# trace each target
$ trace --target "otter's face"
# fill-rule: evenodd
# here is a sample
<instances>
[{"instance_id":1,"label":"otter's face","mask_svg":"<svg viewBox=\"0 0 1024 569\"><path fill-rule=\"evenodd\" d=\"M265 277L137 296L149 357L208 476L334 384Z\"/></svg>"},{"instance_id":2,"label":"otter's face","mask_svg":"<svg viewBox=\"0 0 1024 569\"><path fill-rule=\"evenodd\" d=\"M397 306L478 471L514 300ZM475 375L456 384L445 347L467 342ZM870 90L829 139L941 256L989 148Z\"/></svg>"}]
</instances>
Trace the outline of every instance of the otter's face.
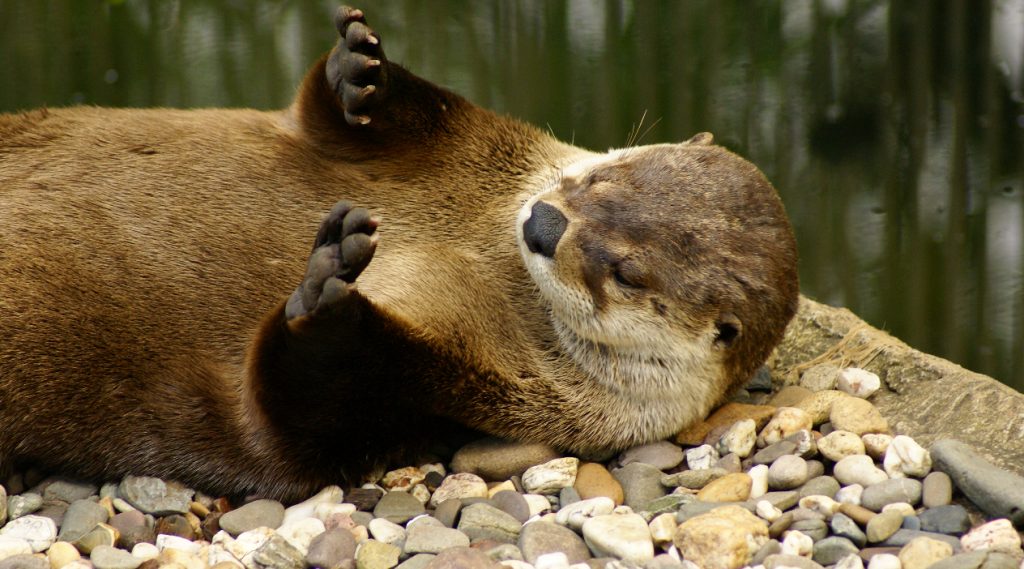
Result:
<instances>
[{"instance_id":1,"label":"otter's face","mask_svg":"<svg viewBox=\"0 0 1024 569\"><path fill-rule=\"evenodd\" d=\"M730 388L748 379L778 342L797 305L796 244L777 193L753 165L719 147L709 145L710 136L700 134L689 143L630 148L574 163L563 169L558 180L526 202L519 215L517 232L522 258L548 305L564 350L596 381L633 399L647 399L685 392L692 397L719 398Z\"/></svg>"}]
</instances>

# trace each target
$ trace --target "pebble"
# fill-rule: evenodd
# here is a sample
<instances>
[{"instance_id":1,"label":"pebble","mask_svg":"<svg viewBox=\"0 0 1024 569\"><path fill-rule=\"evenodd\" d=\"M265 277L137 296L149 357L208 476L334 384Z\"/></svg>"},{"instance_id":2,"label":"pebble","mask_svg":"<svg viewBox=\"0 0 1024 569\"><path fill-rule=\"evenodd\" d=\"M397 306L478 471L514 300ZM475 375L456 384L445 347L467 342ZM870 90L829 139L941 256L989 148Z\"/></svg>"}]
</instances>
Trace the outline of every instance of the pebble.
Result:
<instances>
[{"instance_id":1,"label":"pebble","mask_svg":"<svg viewBox=\"0 0 1024 569\"><path fill-rule=\"evenodd\" d=\"M625 466L631 463L636 462L648 464L660 470L669 470L677 466L683 461L684 453L680 447L668 441L660 441L631 448L620 454L618 460L619 466Z\"/></svg>"},{"instance_id":2,"label":"pebble","mask_svg":"<svg viewBox=\"0 0 1024 569\"><path fill-rule=\"evenodd\" d=\"M12 556L0 561L0 569L50 569L49 565L46 559L40 555L23 554Z\"/></svg>"},{"instance_id":3,"label":"pebble","mask_svg":"<svg viewBox=\"0 0 1024 569\"><path fill-rule=\"evenodd\" d=\"M944 472L935 471L928 474L923 480L922 499L922 505L927 508L932 508L951 504L953 491L952 482L949 476Z\"/></svg>"},{"instance_id":4,"label":"pebble","mask_svg":"<svg viewBox=\"0 0 1024 569\"><path fill-rule=\"evenodd\" d=\"M420 524L413 528L409 529L404 541L404 553L408 555L423 553L437 554L444 550L453 547L470 546L470 538L462 532L454 529Z\"/></svg>"},{"instance_id":5,"label":"pebble","mask_svg":"<svg viewBox=\"0 0 1024 569\"><path fill-rule=\"evenodd\" d=\"M382 497L384 493L381 489L375 488L354 488L349 492L345 498L347 502L352 504L360 511L371 511Z\"/></svg>"},{"instance_id":6,"label":"pebble","mask_svg":"<svg viewBox=\"0 0 1024 569\"><path fill-rule=\"evenodd\" d=\"M898 556L893 554L884 553L871 556L867 569L902 569L902 564Z\"/></svg>"},{"instance_id":7,"label":"pebble","mask_svg":"<svg viewBox=\"0 0 1024 569\"><path fill-rule=\"evenodd\" d=\"M807 461L795 455L782 455L771 464L768 473L768 487L775 490L787 490L799 487L807 481L808 475L808 468Z\"/></svg>"},{"instance_id":8,"label":"pebble","mask_svg":"<svg viewBox=\"0 0 1024 569\"><path fill-rule=\"evenodd\" d=\"M406 492L397 491L386 493L375 506L373 512L374 516L398 524L403 523L425 512L424 505L417 498ZM486 484L480 479L483 497L486 497ZM473 476L479 480L475 475L457 475L446 478L446 484L448 479L458 476ZM443 483L437 492L441 492L444 487ZM477 493L481 492L479 487Z\"/></svg>"},{"instance_id":9,"label":"pebble","mask_svg":"<svg viewBox=\"0 0 1024 569\"><path fill-rule=\"evenodd\" d=\"M45 488L42 496L44 500L57 500L68 503L88 498L97 494L100 488L97 485L90 483L61 478L58 478L46 484Z\"/></svg>"},{"instance_id":10,"label":"pebble","mask_svg":"<svg viewBox=\"0 0 1024 569\"><path fill-rule=\"evenodd\" d=\"M1019 569L1018 560L1007 554L996 552L981 551L961 553L938 562L932 565L930 569Z\"/></svg>"},{"instance_id":11,"label":"pebble","mask_svg":"<svg viewBox=\"0 0 1024 569\"><path fill-rule=\"evenodd\" d=\"M397 569L425 569L436 556L433 554L417 554L410 557L395 567Z\"/></svg>"},{"instance_id":12,"label":"pebble","mask_svg":"<svg viewBox=\"0 0 1024 569\"><path fill-rule=\"evenodd\" d=\"M153 544L144 542L135 545L131 550L132 555L144 561L157 558L160 552L158 548ZM50 550L50 551L54 550L52 545Z\"/></svg>"},{"instance_id":13,"label":"pebble","mask_svg":"<svg viewBox=\"0 0 1024 569\"><path fill-rule=\"evenodd\" d=\"M958 536L962 535L970 529L971 525L969 514L963 506L957 505L944 505L930 508L921 513L919 517L922 530Z\"/></svg>"},{"instance_id":14,"label":"pebble","mask_svg":"<svg viewBox=\"0 0 1024 569\"><path fill-rule=\"evenodd\" d=\"M799 385L813 392L836 389L840 368L831 364L819 364L809 368L802 373L799 381Z\"/></svg>"},{"instance_id":15,"label":"pebble","mask_svg":"<svg viewBox=\"0 0 1024 569\"><path fill-rule=\"evenodd\" d=\"M384 518L375 518L369 522L367 528L372 538L378 541L402 548L406 537L405 529L401 526Z\"/></svg>"},{"instance_id":16,"label":"pebble","mask_svg":"<svg viewBox=\"0 0 1024 569\"><path fill-rule=\"evenodd\" d=\"M664 513L654 517L648 525L655 546L660 547L671 543L678 525L676 521L674 513Z\"/></svg>"},{"instance_id":17,"label":"pebble","mask_svg":"<svg viewBox=\"0 0 1024 569\"><path fill-rule=\"evenodd\" d=\"M338 528L326 531L313 539L309 546L306 556L306 562L311 566L326 569L338 569L344 561L354 559L356 548L355 540L350 531Z\"/></svg>"},{"instance_id":18,"label":"pebble","mask_svg":"<svg viewBox=\"0 0 1024 569\"><path fill-rule=\"evenodd\" d=\"M791 407L780 407L758 436L758 443L762 446L773 444L801 430L810 430L812 426L812 417L802 409Z\"/></svg>"},{"instance_id":19,"label":"pebble","mask_svg":"<svg viewBox=\"0 0 1024 569\"><path fill-rule=\"evenodd\" d=\"M29 554L33 553L32 547L26 539L0 534L0 559L5 559L16 555Z\"/></svg>"},{"instance_id":20,"label":"pebble","mask_svg":"<svg viewBox=\"0 0 1024 569\"><path fill-rule=\"evenodd\" d=\"M183 514L188 511L194 494L192 490L174 485L169 485L159 478L130 476L123 479L118 489L118 495L134 507L146 513L161 516L173 514Z\"/></svg>"},{"instance_id":21,"label":"pebble","mask_svg":"<svg viewBox=\"0 0 1024 569\"><path fill-rule=\"evenodd\" d=\"M735 454L738 458L747 458L752 452L756 443L757 434L755 421L751 419L744 419L733 424L720 438L716 448L717 452L721 455Z\"/></svg>"},{"instance_id":22,"label":"pebble","mask_svg":"<svg viewBox=\"0 0 1024 569\"><path fill-rule=\"evenodd\" d=\"M710 445L705 444L700 446L686 450L684 454L687 465L690 470L704 470L712 468L717 461L719 460L720 456L715 448Z\"/></svg>"},{"instance_id":23,"label":"pebble","mask_svg":"<svg viewBox=\"0 0 1024 569\"><path fill-rule=\"evenodd\" d=\"M863 493L864 487L859 484L851 484L841 488L835 493L834 498L839 502L860 506L861 498Z\"/></svg>"},{"instance_id":24,"label":"pebble","mask_svg":"<svg viewBox=\"0 0 1024 569\"><path fill-rule=\"evenodd\" d=\"M770 523L780 518L783 514L782 510L774 506L769 502L765 500L759 500L755 506L755 513L764 520Z\"/></svg>"},{"instance_id":25,"label":"pebble","mask_svg":"<svg viewBox=\"0 0 1024 569\"><path fill-rule=\"evenodd\" d=\"M800 532L808 536L814 541L818 541L827 537L829 528L826 522L820 519L807 519L803 520L795 521L789 526L790 530Z\"/></svg>"},{"instance_id":26,"label":"pebble","mask_svg":"<svg viewBox=\"0 0 1024 569\"><path fill-rule=\"evenodd\" d=\"M527 492L548 495L555 494L563 488L572 486L575 480L580 459L573 457L555 459L539 465L528 468L522 476L522 485Z\"/></svg>"},{"instance_id":27,"label":"pebble","mask_svg":"<svg viewBox=\"0 0 1024 569\"><path fill-rule=\"evenodd\" d=\"M912 505L919 503L922 491L922 483L916 479L904 478L896 478L866 486L861 496L861 506L877 512L887 505L892 503L905 502Z\"/></svg>"},{"instance_id":28,"label":"pebble","mask_svg":"<svg viewBox=\"0 0 1024 569\"><path fill-rule=\"evenodd\" d=\"M764 561L764 565L765 569L823 569L821 565L805 557L785 554L780 554L767 557Z\"/></svg>"},{"instance_id":29,"label":"pebble","mask_svg":"<svg viewBox=\"0 0 1024 569\"><path fill-rule=\"evenodd\" d=\"M833 475L842 485L859 484L866 489L871 486L889 479L888 475L882 470L876 467L873 460L868 455L853 455L838 461L833 467Z\"/></svg>"},{"instance_id":30,"label":"pebble","mask_svg":"<svg viewBox=\"0 0 1024 569\"><path fill-rule=\"evenodd\" d=\"M547 445L539 443L526 443L509 441L493 437L487 437L469 443L458 450L453 457L451 465L453 472L475 474L486 480L500 481L509 479L514 476L521 476L529 467L547 462L559 458L559 454Z\"/></svg>"},{"instance_id":31,"label":"pebble","mask_svg":"<svg viewBox=\"0 0 1024 569\"><path fill-rule=\"evenodd\" d=\"M518 538L518 545L526 562L533 564L543 555L555 552L561 552L565 554L569 564L584 562L592 557L586 544L577 533L567 528L544 521L537 521L524 526Z\"/></svg>"},{"instance_id":32,"label":"pebble","mask_svg":"<svg viewBox=\"0 0 1024 569\"><path fill-rule=\"evenodd\" d=\"M934 468L949 475L956 487L981 510L993 517L1000 518L1008 518L1016 527L1024 527L1024 510L1021 506L1024 502L1024 477L999 468L993 465L964 443L950 439L943 439L931 444L930 454L934 464Z\"/></svg>"},{"instance_id":33,"label":"pebble","mask_svg":"<svg viewBox=\"0 0 1024 569\"><path fill-rule=\"evenodd\" d=\"M834 496L840 491L840 486L837 480L831 476L818 476L807 481L799 490L801 498L816 495L830 497Z\"/></svg>"},{"instance_id":34,"label":"pebble","mask_svg":"<svg viewBox=\"0 0 1024 569\"><path fill-rule=\"evenodd\" d=\"M501 543L516 543L523 524L510 515L486 503L477 503L467 506L462 509L458 526L458 530L467 535L472 542L482 539L489 539Z\"/></svg>"},{"instance_id":35,"label":"pebble","mask_svg":"<svg viewBox=\"0 0 1024 569\"><path fill-rule=\"evenodd\" d=\"M908 436L899 435L894 437L888 447L884 457L883 464L886 473L892 478L907 476L918 478L923 478L930 472L932 464L930 453Z\"/></svg>"},{"instance_id":36,"label":"pebble","mask_svg":"<svg viewBox=\"0 0 1024 569\"><path fill-rule=\"evenodd\" d=\"M785 555L792 555L805 557L810 555L813 549L814 539L798 530L792 530L787 532L783 539L781 553Z\"/></svg>"},{"instance_id":37,"label":"pebble","mask_svg":"<svg viewBox=\"0 0 1024 569\"><path fill-rule=\"evenodd\" d=\"M858 524L850 517L842 513L836 513L830 521L830 527L832 531L836 536L843 537L849 540L858 547L864 547L867 541L867 537Z\"/></svg>"},{"instance_id":38,"label":"pebble","mask_svg":"<svg viewBox=\"0 0 1024 569\"><path fill-rule=\"evenodd\" d=\"M505 490L496 493L492 497L495 506L512 516L521 523L525 523L530 518L530 508L528 504L521 494L513 490Z\"/></svg>"},{"instance_id":39,"label":"pebble","mask_svg":"<svg viewBox=\"0 0 1024 569\"><path fill-rule=\"evenodd\" d=\"M155 538L155 530L147 521L146 517L140 510L132 510L130 511L117 514L110 519L108 523L112 527L117 531L119 536L117 544L121 546L129 549L142 542L152 542Z\"/></svg>"},{"instance_id":40,"label":"pebble","mask_svg":"<svg viewBox=\"0 0 1024 569\"><path fill-rule=\"evenodd\" d=\"M696 516L682 523L676 532L674 544L684 558L693 562L703 568L722 568L735 569L747 565L758 550L769 540L767 523L758 518L742 507L736 506L723 506L705 514Z\"/></svg>"},{"instance_id":41,"label":"pebble","mask_svg":"<svg viewBox=\"0 0 1024 569\"><path fill-rule=\"evenodd\" d=\"M355 555L356 563L356 567L360 569L389 569L397 565L402 552L398 547L373 540L368 540L361 543L358 548Z\"/></svg>"},{"instance_id":42,"label":"pebble","mask_svg":"<svg viewBox=\"0 0 1024 569\"><path fill-rule=\"evenodd\" d=\"M954 549L947 543L924 537L919 537L912 540L900 550L898 556L902 565L902 569L926 569L937 562L952 556Z\"/></svg>"},{"instance_id":43,"label":"pebble","mask_svg":"<svg viewBox=\"0 0 1024 569\"><path fill-rule=\"evenodd\" d=\"M871 457L876 460L882 460L890 445L893 437L887 434L875 433L868 433L861 436L862 441L865 447L865 452Z\"/></svg>"},{"instance_id":44,"label":"pebble","mask_svg":"<svg viewBox=\"0 0 1024 569\"><path fill-rule=\"evenodd\" d=\"M881 383L879 376L872 372L860 368L852 367L848 367L839 372L837 380L837 386L839 390L852 396L864 399L868 398L880 389Z\"/></svg>"},{"instance_id":45,"label":"pebble","mask_svg":"<svg viewBox=\"0 0 1024 569\"><path fill-rule=\"evenodd\" d=\"M310 518L316 516L317 512L322 506L326 506L328 510L341 503L344 497L344 492L340 487L333 485L324 488L313 496L297 504L291 506L286 509L281 524L285 525L304 518ZM354 509L351 505L347 507Z\"/></svg>"},{"instance_id":46,"label":"pebble","mask_svg":"<svg viewBox=\"0 0 1024 569\"><path fill-rule=\"evenodd\" d=\"M488 498L487 484L480 476L469 473L457 473L446 477L430 498L429 504L435 508L441 503L450 499ZM394 495L399 497L402 493L387 493L380 499L383 501ZM411 509L411 502L395 502L395 503L407 504L404 508ZM389 498L393 500L399 500L399 498ZM377 511L375 507L375 516Z\"/></svg>"},{"instance_id":47,"label":"pebble","mask_svg":"<svg viewBox=\"0 0 1024 569\"><path fill-rule=\"evenodd\" d=\"M495 566L494 561L485 553L481 551L467 547L456 547L444 551L437 555L427 566L430 569L493 569ZM377 567L368 567L365 569L377 569Z\"/></svg>"},{"instance_id":48,"label":"pebble","mask_svg":"<svg viewBox=\"0 0 1024 569\"><path fill-rule=\"evenodd\" d=\"M840 560L845 558L851 555L856 556L859 550L857 545L847 538L839 536L834 536L820 540L814 544L812 552L812 559L817 563L824 566L834 565Z\"/></svg>"},{"instance_id":49,"label":"pebble","mask_svg":"<svg viewBox=\"0 0 1024 569\"><path fill-rule=\"evenodd\" d=\"M43 499L41 495L34 493L25 493L18 495L10 496L7 500L7 511L8 519L12 520L25 515L33 513L40 509L43 504Z\"/></svg>"},{"instance_id":50,"label":"pebble","mask_svg":"<svg viewBox=\"0 0 1024 569\"><path fill-rule=\"evenodd\" d=\"M745 473L736 473L727 475L712 482L699 491L697 495L698 500L709 502L741 502L747 500L750 496L752 481L751 477Z\"/></svg>"},{"instance_id":51,"label":"pebble","mask_svg":"<svg viewBox=\"0 0 1024 569\"><path fill-rule=\"evenodd\" d=\"M52 569L59 569L64 566L73 561L80 559L81 555L73 545L67 542L57 541L49 547L46 553L47 558Z\"/></svg>"},{"instance_id":52,"label":"pebble","mask_svg":"<svg viewBox=\"0 0 1024 569\"><path fill-rule=\"evenodd\" d=\"M107 524L101 523L96 525L93 529L77 540L73 544L84 554L88 554L96 547L103 545L115 546L119 538L119 532L114 528Z\"/></svg>"},{"instance_id":53,"label":"pebble","mask_svg":"<svg viewBox=\"0 0 1024 569\"><path fill-rule=\"evenodd\" d=\"M90 559L96 569L136 569L143 561L124 550L108 546L102 545L93 549L90 555Z\"/></svg>"},{"instance_id":54,"label":"pebble","mask_svg":"<svg viewBox=\"0 0 1024 569\"><path fill-rule=\"evenodd\" d=\"M27 515L13 520L0 529L0 535L26 540L34 553L45 551L57 539L57 526L51 518L35 515Z\"/></svg>"},{"instance_id":55,"label":"pebble","mask_svg":"<svg viewBox=\"0 0 1024 569\"><path fill-rule=\"evenodd\" d=\"M811 418L813 425L819 425L829 420L832 408L836 400L851 398L850 396L838 390L827 390L823 391L815 392L805 399L796 404L795 407L799 408L806 412Z\"/></svg>"},{"instance_id":56,"label":"pebble","mask_svg":"<svg viewBox=\"0 0 1024 569\"><path fill-rule=\"evenodd\" d=\"M876 515L867 523L866 530L866 535L868 542L875 543L881 542L887 539L894 534L900 529L903 521L903 513L896 511L890 511Z\"/></svg>"},{"instance_id":57,"label":"pebble","mask_svg":"<svg viewBox=\"0 0 1024 569\"><path fill-rule=\"evenodd\" d=\"M235 536L258 527L278 528L284 519L285 509L281 503L274 500L261 499L256 500L224 514L218 519L220 528Z\"/></svg>"},{"instance_id":58,"label":"pebble","mask_svg":"<svg viewBox=\"0 0 1024 569\"><path fill-rule=\"evenodd\" d=\"M833 402L829 416L829 420L835 429L849 431L861 435L868 433L887 433L889 429L887 422L874 405L863 399L846 396L837 399Z\"/></svg>"},{"instance_id":59,"label":"pebble","mask_svg":"<svg viewBox=\"0 0 1024 569\"><path fill-rule=\"evenodd\" d=\"M668 487L681 487L689 489L698 490L702 488L712 481L730 473L726 470L721 468L708 468L710 469L692 470L685 470L674 474L664 475L661 479L661 485ZM767 466L764 471L767 472Z\"/></svg>"},{"instance_id":60,"label":"pebble","mask_svg":"<svg viewBox=\"0 0 1024 569\"><path fill-rule=\"evenodd\" d=\"M560 489L558 496L558 503L561 505L568 505L580 501L581 498L575 488L571 486Z\"/></svg>"},{"instance_id":61,"label":"pebble","mask_svg":"<svg viewBox=\"0 0 1024 569\"><path fill-rule=\"evenodd\" d=\"M865 446L860 436L849 431L839 430L835 430L819 440L817 444L819 452L828 459L837 462L848 456L859 455L865 454Z\"/></svg>"},{"instance_id":62,"label":"pebble","mask_svg":"<svg viewBox=\"0 0 1024 569\"><path fill-rule=\"evenodd\" d=\"M761 464L755 465L749 469L747 473L751 479L751 483L750 498L755 500L764 496L768 491L768 478L769 466Z\"/></svg>"},{"instance_id":63,"label":"pebble","mask_svg":"<svg viewBox=\"0 0 1024 569\"><path fill-rule=\"evenodd\" d=\"M694 424L680 432L675 439L676 443L688 446L700 446L709 433L714 430L725 429L737 422L746 419L752 419L760 430L775 412L777 405L755 405L733 402L728 402L720 407L704 421Z\"/></svg>"},{"instance_id":64,"label":"pebble","mask_svg":"<svg viewBox=\"0 0 1024 569\"><path fill-rule=\"evenodd\" d=\"M577 475L573 486L579 495L584 500L597 497L606 497L610 499L617 505L622 505L624 498L624 493L621 485L602 464L589 462L580 465L577 470Z\"/></svg>"},{"instance_id":65,"label":"pebble","mask_svg":"<svg viewBox=\"0 0 1024 569\"><path fill-rule=\"evenodd\" d=\"M801 498L799 502L800 508L810 510L823 516L825 520L830 520L838 511L840 504L827 496L815 494Z\"/></svg>"},{"instance_id":66,"label":"pebble","mask_svg":"<svg viewBox=\"0 0 1024 569\"><path fill-rule=\"evenodd\" d=\"M784 440L768 446L755 453L753 457L754 464L760 464L769 465L782 456L796 454L797 446L795 442Z\"/></svg>"},{"instance_id":67,"label":"pebble","mask_svg":"<svg viewBox=\"0 0 1024 569\"><path fill-rule=\"evenodd\" d=\"M943 541L949 544L953 547L954 551L958 551L962 548L960 540L955 537L937 533L910 530L908 529L901 529L879 545L883 546L902 547L914 539L920 537L927 537L934 540Z\"/></svg>"},{"instance_id":68,"label":"pebble","mask_svg":"<svg viewBox=\"0 0 1024 569\"><path fill-rule=\"evenodd\" d=\"M586 520L598 516L611 514L615 508L615 504L611 499L604 497L597 497L575 503L562 507L555 516L555 520L558 524L569 527L575 530L579 531Z\"/></svg>"},{"instance_id":69,"label":"pebble","mask_svg":"<svg viewBox=\"0 0 1024 569\"><path fill-rule=\"evenodd\" d=\"M960 543L965 551L989 550L1011 554L1018 558L1022 556L1021 547L1021 538L1008 519L1003 518L988 522L971 530L960 538Z\"/></svg>"},{"instance_id":70,"label":"pebble","mask_svg":"<svg viewBox=\"0 0 1024 569\"><path fill-rule=\"evenodd\" d=\"M612 476L622 485L624 496L624 503L635 510L639 509L650 502L665 495L665 489L660 482L664 475L661 470L644 463L632 463L612 471Z\"/></svg>"},{"instance_id":71,"label":"pebble","mask_svg":"<svg viewBox=\"0 0 1024 569\"><path fill-rule=\"evenodd\" d=\"M611 556L631 562L640 563L654 558L654 549L652 539L646 521L638 514L612 514L590 518L583 524L582 531L585 542L596 556Z\"/></svg>"}]
</instances>

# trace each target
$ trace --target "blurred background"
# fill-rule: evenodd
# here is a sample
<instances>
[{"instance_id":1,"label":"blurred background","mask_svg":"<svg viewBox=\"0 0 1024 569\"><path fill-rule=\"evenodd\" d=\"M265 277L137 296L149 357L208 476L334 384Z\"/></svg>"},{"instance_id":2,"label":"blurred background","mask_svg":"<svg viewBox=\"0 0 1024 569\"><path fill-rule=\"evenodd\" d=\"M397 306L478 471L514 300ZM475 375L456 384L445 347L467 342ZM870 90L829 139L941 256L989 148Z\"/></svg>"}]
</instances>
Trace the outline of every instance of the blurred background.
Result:
<instances>
[{"instance_id":1,"label":"blurred background","mask_svg":"<svg viewBox=\"0 0 1024 569\"><path fill-rule=\"evenodd\" d=\"M714 132L716 140L759 165L780 190L800 242L802 289L808 296L846 308L913 345L1024 390L1024 0L559 0L485 1L365 0L362 4L392 60L487 107L531 121L576 144L600 150L622 145L643 116L644 143L682 140L701 130ZM254 0L76 0L0 0L0 111L71 105L280 108L288 104L307 67L336 40L331 17L337 2Z\"/></svg>"}]
</instances>

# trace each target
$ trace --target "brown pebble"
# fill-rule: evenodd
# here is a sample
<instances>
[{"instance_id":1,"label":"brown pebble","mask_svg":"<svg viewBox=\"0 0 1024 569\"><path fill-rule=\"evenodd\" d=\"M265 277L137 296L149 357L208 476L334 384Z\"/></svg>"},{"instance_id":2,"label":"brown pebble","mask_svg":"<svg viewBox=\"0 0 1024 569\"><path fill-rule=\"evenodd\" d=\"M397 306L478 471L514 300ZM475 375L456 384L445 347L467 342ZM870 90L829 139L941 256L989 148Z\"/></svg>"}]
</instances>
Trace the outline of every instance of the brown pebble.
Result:
<instances>
[{"instance_id":1,"label":"brown pebble","mask_svg":"<svg viewBox=\"0 0 1024 569\"><path fill-rule=\"evenodd\" d=\"M345 501L353 504L361 511L372 511L383 495L383 492L374 488L355 488L348 493L345 497Z\"/></svg>"},{"instance_id":2,"label":"brown pebble","mask_svg":"<svg viewBox=\"0 0 1024 569\"><path fill-rule=\"evenodd\" d=\"M927 475L923 481L922 500L923 505L927 508L932 508L951 504L953 490L951 478L946 473L939 471L934 471Z\"/></svg>"},{"instance_id":3,"label":"brown pebble","mask_svg":"<svg viewBox=\"0 0 1024 569\"><path fill-rule=\"evenodd\" d=\"M838 510L852 519L862 527L866 526L869 521L878 514L870 510L861 506L847 503L841 503Z\"/></svg>"},{"instance_id":4,"label":"brown pebble","mask_svg":"<svg viewBox=\"0 0 1024 569\"><path fill-rule=\"evenodd\" d=\"M773 396L769 403L772 407L792 407L814 394L811 390L797 385L790 385L782 388Z\"/></svg>"},{"instance_id":5,"label":"brown pebble","mask_svg":"<svg viewBox=\"0 0 1024 569\"><path fill-rule=\"evenodd\" d=\"M731 473L713 481L708 484L698 492L697 499L704 502L743 502L749 498L752 485L752 478L747 473Z\"/></svg>"},{"instance_id":6,"label":"brown pebble","mask_svg":"<svg viewBox=\"0 0 1024 569\"><path fill-rule=\"evenodd\" d=\"M773 539L779 539L782 535L794 522L794 515L790 512L786 512L772 523L769 527L769 536Z\"/></svg>"},{"instance_id":7,"label":"brown pebble","mask_svg":"<svg viewBox=\"0 0 1024 569\"><path fill-rule=\"evenodd\" d=\"M223 514L219 512L212 512L202 520L201 527L201 534L206 541L212 541L213 536L220 532L219 519Z\"/></svg>"},{"instance_id":8,"label":"brown pebble","mask_svg":"<svg viewBox=\"0 0 1024 569\"><path fill-rule=\"evenodd\" d=\"M190 505L190 510L192 513L200 518L204 518L210 514L210 509L206 507L206 506L199 502L193 501Z\"/></svg>"},{"instance_id":9,"label":"brown pebble","mask_svg":"<svg viewBox=\"0 0 1024 569\"><path fill-rule=\"evenodd\" d=\"M610 473L604 466L598 463L583 463L578 467L576 479L573 486L582 500L599 497L606 497L612 499L616 506L622 505L624 497L622 486Z\"/></svg>"},{"instance_id":10,"label":"brown pebble","mask_svg":"<svg viewBox=\"0 0 1024 569\"><path fill-rule=\"evenodd\" d=\"M874 555L885 554L897 555L901 549L901 547L871 547L860 550L858 554L864 562L868 562Z\"/></svg>"},{"instance_id":11,"label":"brown pebble","mask_svg":"<svg viewBox=\"0 0 1024 569\"><path fill-rule=\"evenodd\" d=\"M189 540L195 540L195 534L191 523L182 515L173 514L159 519L156 525L156 533L172 535L182 537Z\"/></svg>"},{"instance_id":12,"label":"brown pebble","mask_svg":"<svg viewBox=\"0 0 1024 569\"><path fill-rule=\"evenodd\" d=\"M214 510L221 513L225 513L232 510L230 503L225 497L221 497L214 500L213 505Z\"/></svg>"},{"instance_id":13,"label":"brown pebble","mask_svg":"<svg viewBox=\"0 0 1024 569\"><path fill-rule=\"evenodd\" d=\"M676 435L675 443L691 446L697 446L701 444L710 432L720 426L724 425L726 429L737 421L745 419L754 419L758 431L762 428L776 411L773 406L755 405L731 402L720 407L704 421L690 426Z\"/></svg>"}]
</instances>

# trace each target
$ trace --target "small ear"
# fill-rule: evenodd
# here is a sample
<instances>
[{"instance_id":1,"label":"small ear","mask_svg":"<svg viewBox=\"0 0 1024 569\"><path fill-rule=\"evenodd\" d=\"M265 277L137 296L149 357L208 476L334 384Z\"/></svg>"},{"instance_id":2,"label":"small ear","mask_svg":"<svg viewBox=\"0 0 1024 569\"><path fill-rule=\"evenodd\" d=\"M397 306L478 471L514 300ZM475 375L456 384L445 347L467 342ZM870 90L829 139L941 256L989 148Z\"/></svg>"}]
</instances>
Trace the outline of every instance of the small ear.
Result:
<instances>
[{"instance_id":1,"label":"small ear","mask_svg":"<svg viewBox=\"0 0 1024 569\"><path fill-rule=\"evenodd\" d=\"M714 342L716 346L727 348L733 345L736 340L742 333L742 323L732 312L722 312L716 322L717 335Z\"/></svg>"},{"instance_id":2,"label":"small ear","mask_svg":"<svg viewBox=\"0 0 1024 569\"><path fill-rule=\"evenodd\" d=\"M713 134L708 132L702 132L697 134L696 134L686 141L685 144L692 145L709 145L713 144Z\"/></svg>"}]
</instances>

